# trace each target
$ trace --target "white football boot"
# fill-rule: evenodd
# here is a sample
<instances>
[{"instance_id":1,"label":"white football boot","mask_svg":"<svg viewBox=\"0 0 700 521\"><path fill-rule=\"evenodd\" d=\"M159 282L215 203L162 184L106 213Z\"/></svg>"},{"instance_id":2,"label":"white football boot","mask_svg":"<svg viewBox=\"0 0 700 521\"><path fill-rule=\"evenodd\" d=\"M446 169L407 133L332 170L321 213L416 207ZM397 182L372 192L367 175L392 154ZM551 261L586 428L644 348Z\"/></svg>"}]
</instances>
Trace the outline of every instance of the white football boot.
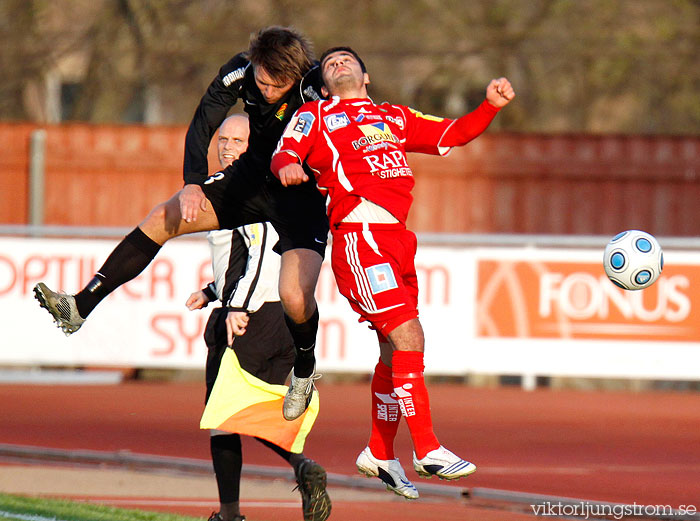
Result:
<instances>
[{"instance_id":1,"label":"white football boot","mask_svg":"<svg viewBox=\"0 0 700 521\"><path fill-rule=\"evenodd\" d=\"M395 493L408 499L417 499L419 495L418 491L414 485L408 480L402 467L398 459L386 460L381 460L374 457L369 447L366 447L360 454L356 461L356 465L360 473L368 477L377 477L385 484L387 489Z\"/></svg>"},{"instance_id":2,"label":"white football boot","mask_svg":"<svg viewBox=\"0 0 700 521\"><path fill-rule=\"evenodd\" d=\"M431 451L422 459L418 460L414 451L413 456L413 463L415 471L421 476L429 478L436 474L440 479L451 480L458 479L474 473L477 469L475 465L457 456L453 453L442 446Z\"/></svg>"}]
</instances>

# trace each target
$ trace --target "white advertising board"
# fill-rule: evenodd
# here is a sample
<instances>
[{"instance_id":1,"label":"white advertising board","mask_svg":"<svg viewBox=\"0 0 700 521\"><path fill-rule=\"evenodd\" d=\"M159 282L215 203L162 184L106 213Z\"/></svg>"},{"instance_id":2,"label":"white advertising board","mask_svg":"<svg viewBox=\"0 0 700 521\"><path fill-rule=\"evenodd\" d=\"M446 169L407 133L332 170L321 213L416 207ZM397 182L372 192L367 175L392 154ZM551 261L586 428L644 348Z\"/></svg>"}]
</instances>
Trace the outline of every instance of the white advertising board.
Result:
<instances>
[{"instance_id":1,"label":"white advertising board","mask_svg":"<svg viewBox=\"0 0 700 521\"><path fill-rule=\"evenodd\" d=\"M600 263L600 250L565 249L444 247L420 246L416 261L419 280L421 320L426 333L426 373L460 375L471 373L694 379L700 379L700 254L666 252L666 267L660 280L643 292L624 292L607 282ZM96 308L79 332L66 338L34 299L32 289L38 280L73 293L89 280L117 242L113 240L0 238L0 365L107 366L181 368L203 368L207 352L201 336L210 310L190 312L183 305L190 293L208 283L211 272L207 241L202 237L177 239L166 244L153 263L139 277L117 290ZM329 265L324 263L317 291L321 318L317 349L319 371L370 372L378 359L375 335L357 317L337 290Z\"/></svg>"}]
</instances>

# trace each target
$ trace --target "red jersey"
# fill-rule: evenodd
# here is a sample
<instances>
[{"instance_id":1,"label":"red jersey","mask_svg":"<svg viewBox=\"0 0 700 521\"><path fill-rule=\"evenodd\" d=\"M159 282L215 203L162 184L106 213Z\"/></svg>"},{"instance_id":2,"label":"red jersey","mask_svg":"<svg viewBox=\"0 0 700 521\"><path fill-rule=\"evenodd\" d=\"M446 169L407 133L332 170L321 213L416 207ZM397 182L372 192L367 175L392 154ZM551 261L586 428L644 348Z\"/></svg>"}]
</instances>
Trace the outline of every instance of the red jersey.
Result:
<instances>
[{"instance_id":1,"label":"red jersey","mask_svg":"<svg viewBox=\"0 0 700 521\"><path fill-rule=\"evenodd\" d=\"M305 163L314 171L318 187L329 195L328 213L331 226L343 220L364 198L384 208L404 225L412 202L413 173L407 162L406 152L419 152L445 156L453 146L466 143L486 128L498 110L485 102L476 110L458 121L423 114L405 106L385 103L378 105L369 99L342 99L335 98L305 103L296 112L285 130L272 159L271 170L276 176L282 167L294 162ZM470 117L466 124L471 127L469 139L464 136L464 119Z\"/></svg>"}]
</instances>

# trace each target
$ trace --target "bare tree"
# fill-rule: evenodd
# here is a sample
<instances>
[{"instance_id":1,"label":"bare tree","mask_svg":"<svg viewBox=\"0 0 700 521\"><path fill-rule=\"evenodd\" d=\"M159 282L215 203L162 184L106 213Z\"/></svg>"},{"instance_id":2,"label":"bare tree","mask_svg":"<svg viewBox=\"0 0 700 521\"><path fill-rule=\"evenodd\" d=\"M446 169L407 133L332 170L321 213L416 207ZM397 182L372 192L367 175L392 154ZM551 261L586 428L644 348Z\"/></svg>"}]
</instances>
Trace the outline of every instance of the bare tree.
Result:
<instances>
[{"instance_id":1,"label":"bare tree","mask_svg":"<svg viewBox=\"0 0 700 521\"><path fill-rule=\"evenodd\" d=\"M92 121L129 121L137 118L151 92L161 102L160 123L187 123L202 92L222 64L235 53L246 48L250 34L269 24L293 25L311 37L319 53L333 45L352 45L364 56L372 77L370 94L379 101L385 99L415 105L422 110L454 117L474 107L483 97L483 89L491 78L507 74L515 84L519 99L496 122L501 128L519 131L554 132L697 133L700 128L700 67L696 64L700 49L700 4L695 0L618 0L405 0L401 2L379 2L372 0L308 0L303 3L290 0L70 0L54 3L43 0L6 0L0 4L0 65L4 73L0 79L0 119L29 119L37 116L27 109L27 92L41 83L49 70L60 69L68 56L80 56L81 74L76 80L76 99L68 118Z\"/></svg>"}]
</instances>

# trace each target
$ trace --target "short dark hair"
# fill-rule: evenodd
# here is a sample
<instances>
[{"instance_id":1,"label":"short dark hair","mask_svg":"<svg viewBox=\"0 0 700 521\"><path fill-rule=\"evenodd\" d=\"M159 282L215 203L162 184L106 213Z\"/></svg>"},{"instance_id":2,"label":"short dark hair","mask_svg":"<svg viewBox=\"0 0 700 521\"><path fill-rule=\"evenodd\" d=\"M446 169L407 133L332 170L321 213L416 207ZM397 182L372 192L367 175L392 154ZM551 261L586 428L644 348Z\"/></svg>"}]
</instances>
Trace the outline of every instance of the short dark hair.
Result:
<instances>
[{"instance_id":1,"label":"short dark hair","mask_svg":"<svg viewBox=\"0 0 700 521\"><path fill-rule=\"evenodd\" d=\"M326 50L322 55L320 59L321 68L325 59L331 54L337 52L346 52L354 56L359 63L361 67L362 72L366 74L367 70L365 64L359 56L356 51L349 47L345 46L338 46Z\"/></svg>"},{"instance_id":2,"label":"short dark hair","mask_svg":"<svg viewBox=\"0 0 700 521\"><path fill-rule=\"evenodd\" d=\"M271 26L260 30L257 34L251 35L248 53L251 62L255 67L260 66L273 78L280 81L290 81L297 82L307 73L314 63L314 54L311 42L299 32L291 28L278 26Z\"/></svg>"}]
</instances>

